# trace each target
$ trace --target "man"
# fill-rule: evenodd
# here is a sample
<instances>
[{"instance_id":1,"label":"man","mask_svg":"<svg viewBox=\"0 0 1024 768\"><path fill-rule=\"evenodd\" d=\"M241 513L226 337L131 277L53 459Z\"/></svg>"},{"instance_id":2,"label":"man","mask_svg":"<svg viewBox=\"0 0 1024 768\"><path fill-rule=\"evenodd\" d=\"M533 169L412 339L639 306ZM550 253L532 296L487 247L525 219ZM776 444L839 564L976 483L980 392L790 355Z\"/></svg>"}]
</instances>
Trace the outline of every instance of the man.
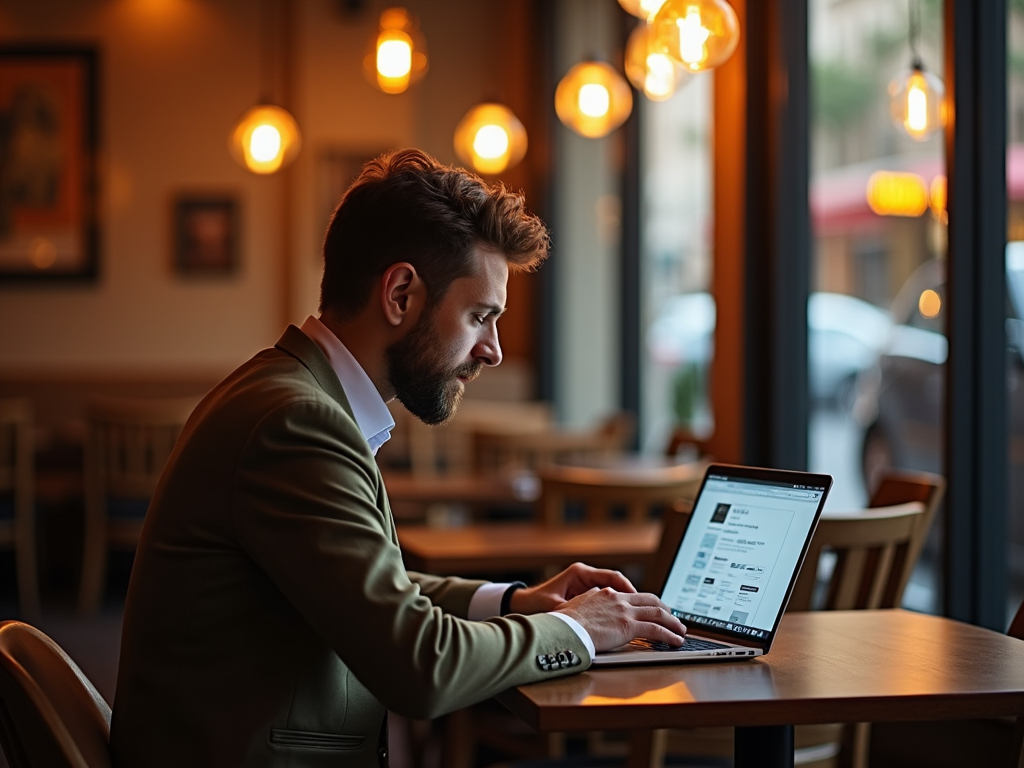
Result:
<instances>
[{"instance_id":1,"label":"man","mask_svg":"<svg viewBox=\"0 0 1024 768\"><path fill-rule=\"evenodd\" d=\"M484 184L466 172L444 167L418 151L407 149L370 162L337 207L325 240L320 316L288 328L274 349L264 350L225 379L197 407L177 443L150 506L127 598L111 743L116 766L374 766L386 763L386 710L425 719L480 701L508 687L584 670L595 653L642 636L679 645L685 630L655 596L637 593L621 574L577 564L533 589L406 572L375 455L393 425L385 403L395 397L426 423L443 423L454 414L467 382L502 359L495 322L504 310L509 269L534 269L546 255L548 240L542 223L524 210L522 197Z\"/></svg>"}]
</instances>

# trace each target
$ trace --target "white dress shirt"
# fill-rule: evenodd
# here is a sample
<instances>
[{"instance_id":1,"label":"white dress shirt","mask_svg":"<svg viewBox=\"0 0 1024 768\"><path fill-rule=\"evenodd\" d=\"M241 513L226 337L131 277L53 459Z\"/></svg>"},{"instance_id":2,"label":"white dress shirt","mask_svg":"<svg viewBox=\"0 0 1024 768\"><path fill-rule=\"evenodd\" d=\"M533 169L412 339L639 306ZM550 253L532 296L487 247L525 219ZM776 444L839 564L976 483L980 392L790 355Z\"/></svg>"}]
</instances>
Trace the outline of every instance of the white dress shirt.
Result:
<instances>
[{"instance_id":1,"label":"white dress shirt","mask_svg":"<svg viewBox=\"0 0 1024 768\"><path fill-rule=\"evenodd\" d=\"M395 423L386 404L372 381L351 353L334 333L317 318L310 314L299 329L319 346L324 353L338 377L348 399L357 425L375 455L381 446L388 440ZM481 586L474 594L469 605L468 616L469 620L482 620L499 615L501 600L508 587L509 583L489 583ZM574 619L564 614L553 612L551 614L566 622L581 639L593 659L595 653L595 647L589 633Z\"/></svg>"}]
</instances>

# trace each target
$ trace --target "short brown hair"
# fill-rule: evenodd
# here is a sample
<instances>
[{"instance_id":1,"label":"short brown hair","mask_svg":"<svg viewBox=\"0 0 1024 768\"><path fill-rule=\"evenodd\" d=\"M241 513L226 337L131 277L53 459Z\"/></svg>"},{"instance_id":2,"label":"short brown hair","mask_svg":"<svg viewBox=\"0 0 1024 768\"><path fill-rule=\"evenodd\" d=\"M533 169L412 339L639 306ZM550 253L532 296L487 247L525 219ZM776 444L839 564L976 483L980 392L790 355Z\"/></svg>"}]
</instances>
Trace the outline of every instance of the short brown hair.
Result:
<instances>
[{"instance_id":1,"label":"short brown hair","mask_svg":"<svg viewBox=\"0 0 1024 768\"><path fill-rule=\"evenodd\" d=\"M396 262L412 263L424 281L432 304L440 300L454 280L473 273L476 265L471 253L477 245L503 253L512 272L534 271L547 256L550 238L542 221L526 210L523 194L510 191L501 183L490 186L466 170L443 165L417 149L406 149L387 153L366 164L333 213L323 245L324 269L321 286L320 312L330 310L343 319L351 318L366 306L374 280Z\"/></svg>"}]
</instances>

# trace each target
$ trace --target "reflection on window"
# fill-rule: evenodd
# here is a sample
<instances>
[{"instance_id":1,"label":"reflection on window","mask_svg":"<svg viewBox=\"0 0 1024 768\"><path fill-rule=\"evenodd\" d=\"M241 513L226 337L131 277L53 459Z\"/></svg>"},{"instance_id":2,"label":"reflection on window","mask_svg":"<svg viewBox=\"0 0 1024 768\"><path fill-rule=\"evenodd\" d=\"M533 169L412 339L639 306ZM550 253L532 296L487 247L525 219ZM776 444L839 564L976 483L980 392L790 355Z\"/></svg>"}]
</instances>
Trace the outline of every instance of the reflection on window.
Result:
<instances>
[{"instance_id":1,"label":"reflection on window","mask_svg":"<svg viewBox=\"0 0 1024 768\"><path fill-rule=\"evenodd\" d=\"M663 448L673 427L682 426L697 434L709 432L712 426L706 381L713 352L715 305L709 291L711 260L711 162L709 136L711 116L711 75L699 74L669 100L658 104L641 98L643 112L641 227L642 279L641 305L644 349L642 379L642 441L653 452Z\"/></svg>"},{"instance_id":2,"label":"reflection on window","mask_svg":"<svg viewBox=\"0 0 1024 768\"><path fill-rule=\"evenodd\" d=\"M912 58L908 3L888 0L810 0L811 119L812 297L808 317L811 418L809 439L811 468L836 476L828 507L852 509L866 505L871 485L886 468L941 471L944 364L945 359L943 267L946 251L946 182L941 131L920 142L894 123L888 84L909 66ZM904 604L925 611L938 611L941 541L933 534L904 596ZM942 79L942 0L921 0L916 50L929 72ZM840 342L864 326L865 307L878 314L877 333L859 340L860 356L842 353ZM814 310L819 296L841 297L822 309ZM823 336L822 325L838 330ZM814 385L816 380L831 382L828 387Z\"/></svg>"}]
</instances>

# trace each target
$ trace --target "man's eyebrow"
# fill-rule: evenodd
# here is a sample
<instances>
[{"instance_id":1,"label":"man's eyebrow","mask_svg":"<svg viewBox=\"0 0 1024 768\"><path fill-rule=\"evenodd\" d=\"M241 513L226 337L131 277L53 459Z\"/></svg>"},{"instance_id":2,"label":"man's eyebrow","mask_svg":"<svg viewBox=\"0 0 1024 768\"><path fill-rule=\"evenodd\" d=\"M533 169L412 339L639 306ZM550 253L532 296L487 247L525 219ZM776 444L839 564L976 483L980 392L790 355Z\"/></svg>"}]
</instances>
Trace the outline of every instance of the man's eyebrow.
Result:
<instances>
[{"instance_id":1,"label":"man's eyebrow","mask_svg":"<svg viewBox=\"0 0 1024 768\"><path fill-rule=\"evenodd\" d=\"M507 308L494 304L480 304L475 308L478 310L487 310L487 314L491 314L500 316L506 312Z\"/></svg>"}]
</instances>

